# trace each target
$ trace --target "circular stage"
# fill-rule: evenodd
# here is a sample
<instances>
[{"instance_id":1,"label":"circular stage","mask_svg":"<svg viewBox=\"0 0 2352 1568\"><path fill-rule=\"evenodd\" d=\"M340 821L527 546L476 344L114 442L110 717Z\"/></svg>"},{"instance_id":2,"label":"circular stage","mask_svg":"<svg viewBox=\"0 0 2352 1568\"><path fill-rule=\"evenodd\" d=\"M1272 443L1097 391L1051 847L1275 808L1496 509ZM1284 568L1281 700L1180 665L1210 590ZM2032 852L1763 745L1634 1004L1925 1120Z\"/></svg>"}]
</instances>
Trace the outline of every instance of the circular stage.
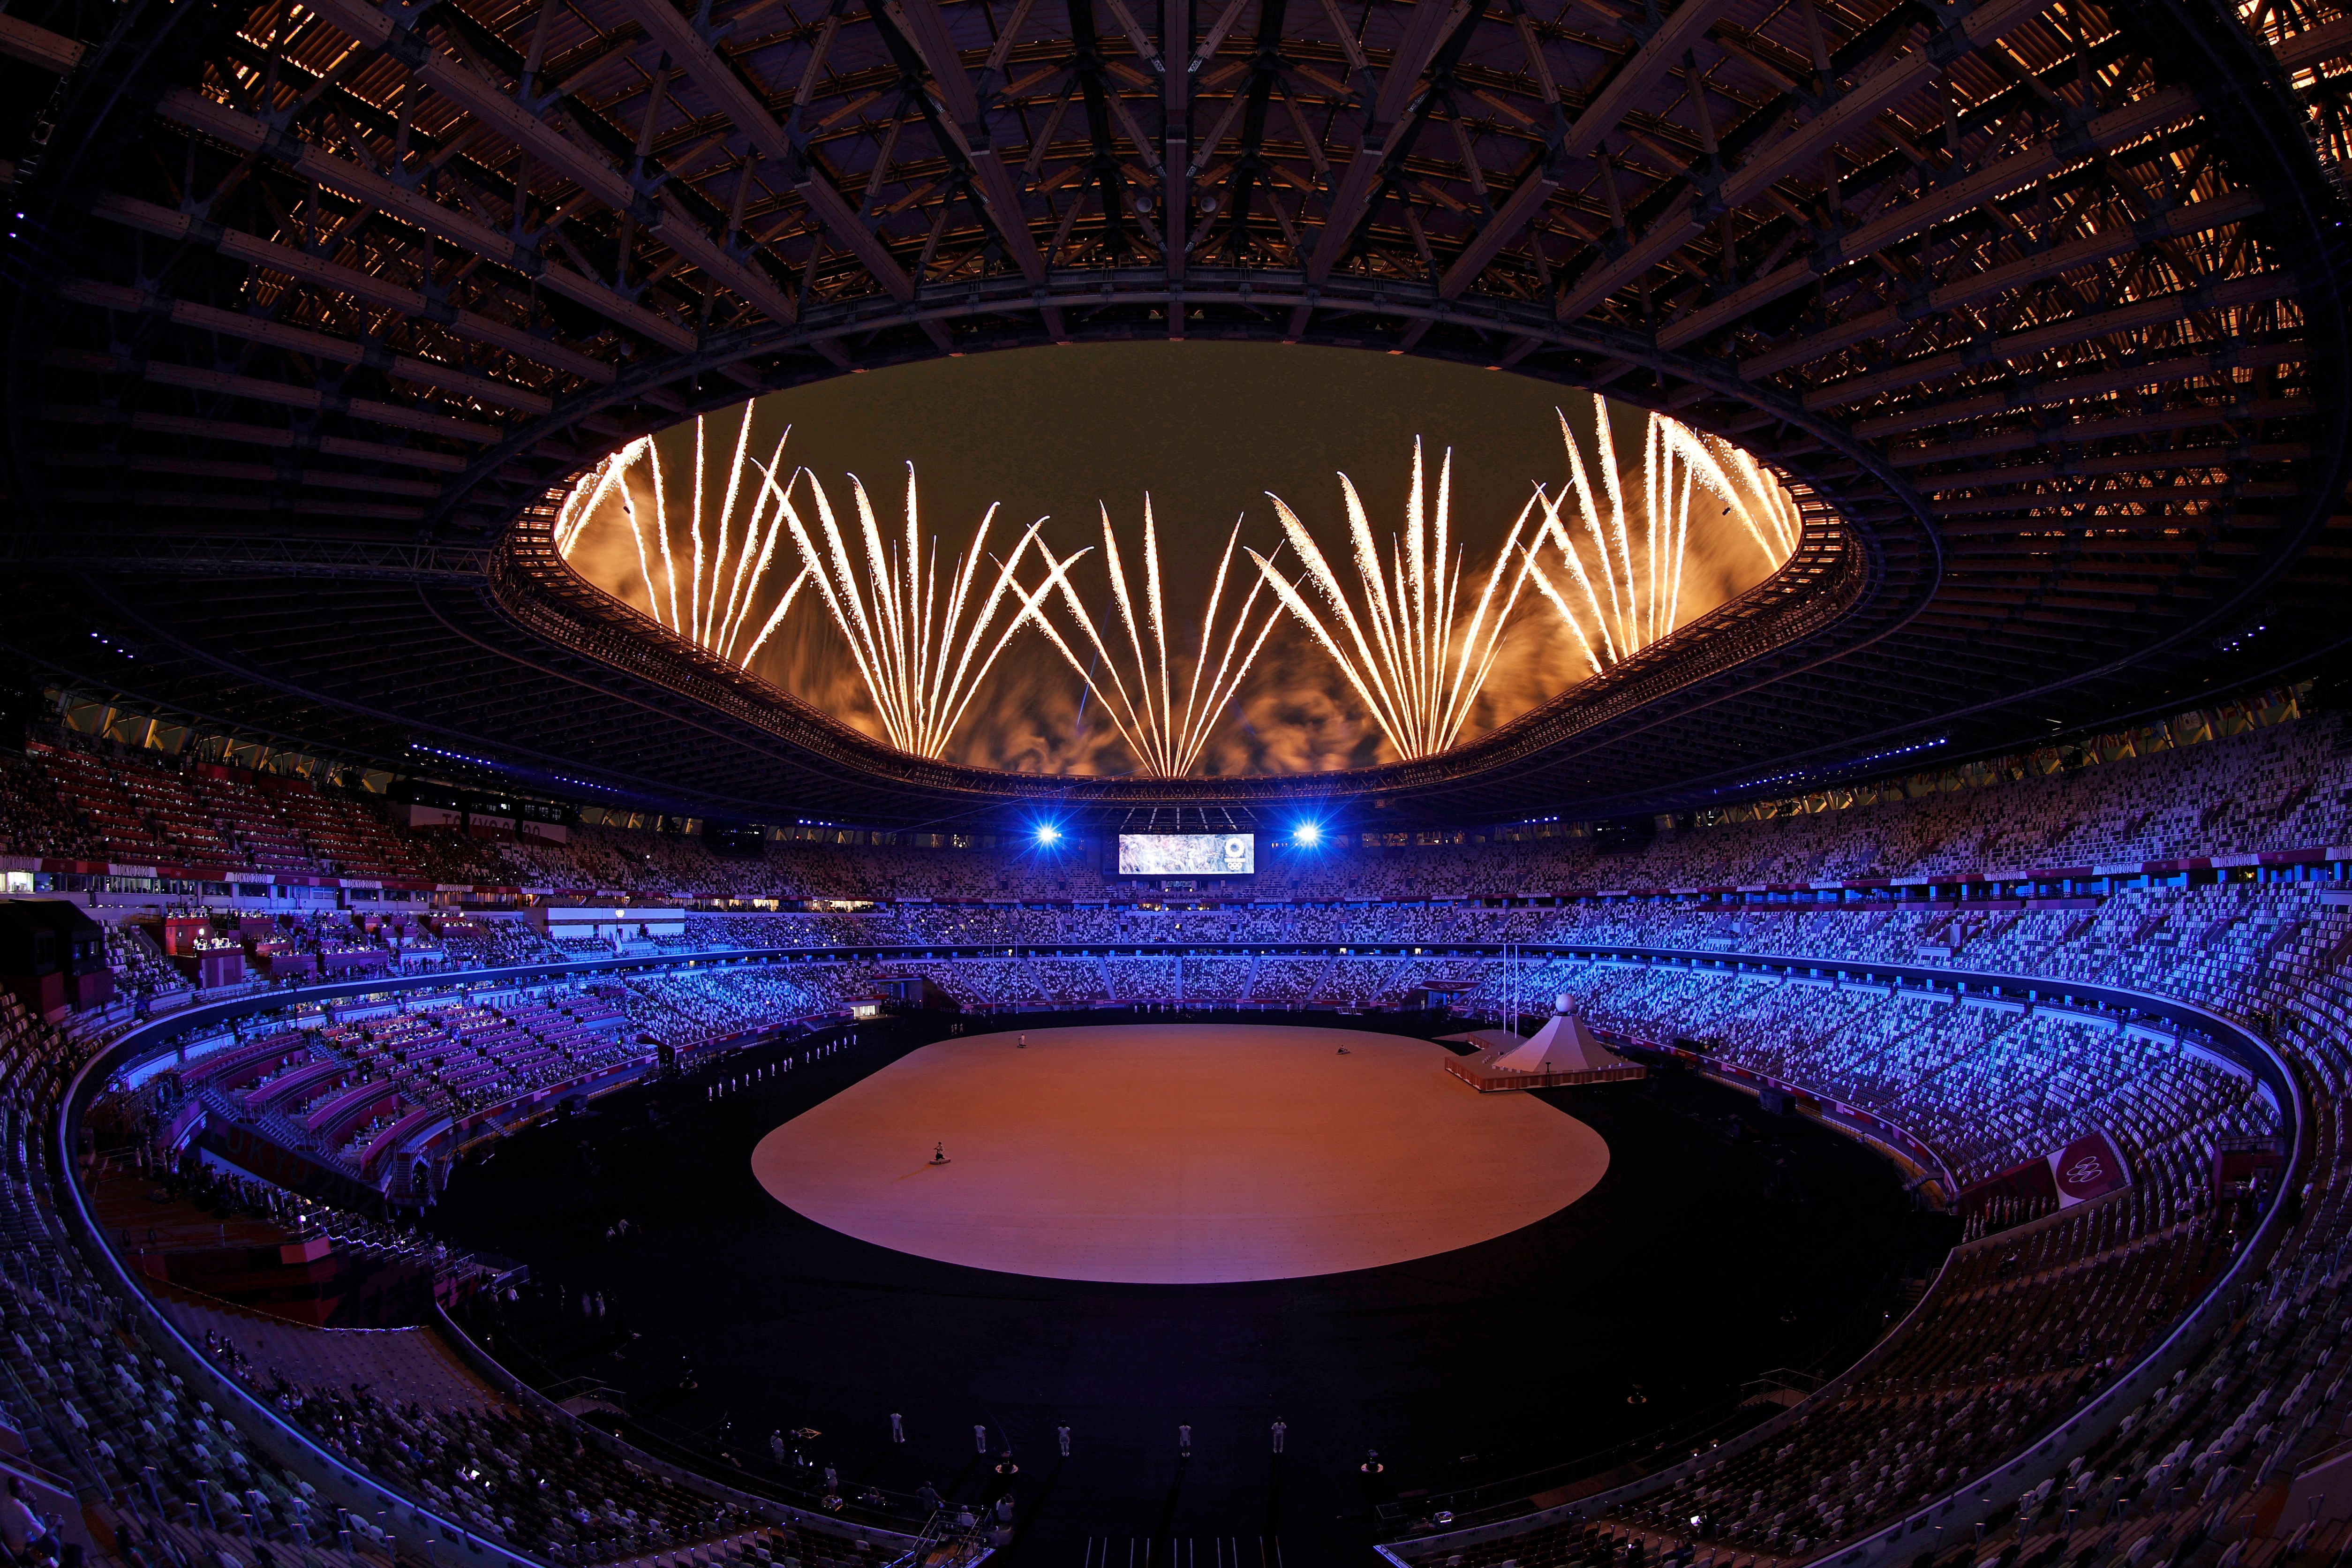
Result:
<instances>
[{"instance_id":1,"label":"circular stage","mask_svg":"<svg viewBox=\"0 0 2352 1568\"><path fill-rule=\"evenodd\" d=\"M752 1151L752 1173L772 1197L814 1222L877 1246L965 1267L1052 1279L1166 1285L1282 1279L1383 1267L1475 1245L1532 1225L1588 1194L1609 1168L1609 1147L1591 1127L1530 1095L1482 1095L1443 1071L1444 1047L1393 1036L1284 1026L1179 1024L1058 1028L942 1041L919 1049L773 1130Z\"/></svg>"}]
</instances>

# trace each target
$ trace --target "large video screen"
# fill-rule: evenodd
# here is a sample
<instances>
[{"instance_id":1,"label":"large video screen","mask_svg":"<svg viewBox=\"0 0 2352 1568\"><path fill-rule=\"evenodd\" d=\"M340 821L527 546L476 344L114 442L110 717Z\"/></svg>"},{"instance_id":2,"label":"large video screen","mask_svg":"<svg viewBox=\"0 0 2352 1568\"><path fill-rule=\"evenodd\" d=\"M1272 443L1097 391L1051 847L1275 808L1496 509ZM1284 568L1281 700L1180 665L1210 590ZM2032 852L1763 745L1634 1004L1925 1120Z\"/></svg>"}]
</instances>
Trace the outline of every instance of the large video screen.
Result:
<instances>
[{"instance_id":1,"label":"large video screen","mask_svg":"<svg viewBox=\"0 0 2352 1568\"><path fill-rule=\"evenodd\" d=\"M1197 835L1121 834L1118 839L1118 872L1128 876L1213 876L1255 875L1255 836L1247 833Z\"/></svg>"}]
</instances>

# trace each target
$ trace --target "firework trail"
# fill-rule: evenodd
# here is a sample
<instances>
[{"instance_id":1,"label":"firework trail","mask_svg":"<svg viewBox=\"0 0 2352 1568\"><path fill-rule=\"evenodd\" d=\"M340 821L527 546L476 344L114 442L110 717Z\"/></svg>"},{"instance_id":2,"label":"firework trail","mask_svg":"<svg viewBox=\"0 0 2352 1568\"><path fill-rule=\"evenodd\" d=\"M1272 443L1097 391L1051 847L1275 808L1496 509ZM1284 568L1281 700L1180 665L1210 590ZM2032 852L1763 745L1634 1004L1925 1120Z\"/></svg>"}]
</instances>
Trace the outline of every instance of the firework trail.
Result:
<instances>
[{"instance_id":1,"label":"firework trail","mask_svg":"<svg viewBox=\"0 0 2352 1568\"><path fill-rule=\"evenodd\" d=\"M1402 756L1409 760L1445 751L1458 741L1499 654L1506 627L1529 575L1528 555L1517 547L1537 500L1522 507L1465 624L1458 618L1464 559L1450 539L1452 452L1443 458L1433 504L1427 500L1422 446L1416 438L1405 528L1384 563L1353 480L1340 474L1362 606L1352 605L1338 573L1287 504L1271 494L1289 543L1297 550L1325 605L1320 611L1254 550L1263 582L1332 659ZM1495 601L1507 572L1499 609Z\"/></svg>"},{"instance_id":2,"label":"firework trail","mask_svg":"<svg viewBox=\"0 0 2352 1568\"><path fill-rule=\"evenodd\" d=\"M1304 570L1287 578L1263 554L1245 594L1233 580L1240 525L1230 533L1207 596L1198 640L1179 635L1168 618L1157 521L1147 495L1139 579L1104 508L1101 542L1111 599L1090 615L1070 573L1090 548L1057 557L1033 523L1002 562L986 552L996 508L982 519L966 551L950 557L921 540L914 468L908 467L902 527L885 528L861 482L852 478L855 520L844 519L809 470L782 468L783 435L762 463L751 448L751 405L745 405L720 476L705 466L727 446L696 418L691 485L667 475L652 437L633 440L584 474L559 503L552 538L567 560L595 529L624 528L647 611L662 626L747 669L811 589L839 631L889 743L919 756L940 758L1012 640L1033 625L1097 698L1143 773L1171 778L1193 773L1280 620L1297 618L1404 758L1423 757L1458 744L1486 689L1522 592L1545 599L1590 670L1602 673L1679 627L1693 528L1743 535L1775 570L1794 552L1804 521L1790 494L1747 452L1658 414L1645 417L1638 476L1619 459L1608 404L1596 395L1591 451L1559 415L1570 470L1564 486L1535 486L1474 602L1465 606L1464 550L1453 534L1451 450L1430 488L1418 439L1403 530L1382 553L1353 481L1341 473L1354 588L1279 497L1270 498ZM1034 547L1047 574L1033 591L1014 574Z\"/></svg>"},{"instance_id":3,"label":"firework trail","mask_svg":"<svg viewBox=\"0 0 2352 1568\"><path fill-rule=\"evenodd\" d=\"M861 479L850 476L857 518L856 552L823 486L803 468L780 487L770 469L761 470L762 493L772 497L803 562L802 580L812 584L846 642L854 666L891 744L916 756L939 759L1005 646L1033 618L1045 595L1066 584L1066 572L1087 551L1056 561L1038 539L1038 523L1030 524L1007 559L994 563L994 579L976 613L966 614L987 557L986 542L998 508L992 504L979 523L968 549L948 560L945 595L940 591L941 552L935 540L927 556L921 544L918 490L913 465L908 465L903 537L888 542ZM1049 575L1033 594L1018 583L1015 571L1033 545L1047 559ZM814 532L792 499L792 489L805 478L819 524Z\"/></svg>"},{"instance_id":4,"label":"firework trail","mask_svg":"<svg viewBox=\"0 0 2352 1568\"><path fill-rule=\"evenodd\" d=\"M747 642L744 635L770 582L783 518L781 510L769 513L770 490L760 489L738 536L735 527L745 470L758 466L748 449L752 407L745 405L712 535L707 526L703 462L707 453L704 418L695 420L696 468L688 546L692 576L682 584L671 533L667 483L652 437L635 439L598 464L569 491L559 507L552 535L559 552L568 560L599 518L611 521L615 511L628 529L648 610L657 623L739 668L748 668L810 581L805 568L782 586L759 632ZM780 462L787 431L778 438L764 473ZM640 494L650 499L651 524L641 509Z\"/></svg>"},{"instance_id":5,"label":"firework trail","mask_svg":"<svg viewBox=\"0 0 2352 1568\"><path fill-rule=\"evenodd\" d=\"M1559 497L1538 484L1535 494L1545 518L1534 542L1521 550L1529 578L1564 622L1595 674L1670 635L1679 625L1694 502L1701 490L1717 498L1776 570L1794 552L1803 522L1793 498L1748 453L1664 416L1650 414L1643 430L1640 531L1644 545L1638 569L1632 543L1631 502L1620 472L1606 402L1595 395L1595 451L1590 466L1563 412L1558 415L1570 465L1570 483ZM1546 571L1539 553L1547 542L1556 549L1573 591L1562 591ZM1599 497L1591 477L1595 467L1602 476Z\"/></svg>"},{"instance_id":6,"label":"firework trail","mask_svg":"<svg viewBox=\"0 0 2352 1568\"><path fill-rule=\"evenodd\" d=\"M1102 546L1119 629L1123 629L1134 680L1132 690L1095 617L1089 615L1066 574L1059 580L1064 609L1093 652L1082 665L1069 641L1037 610L1034 618L1085 683L1087 694L1098 699L1145 774L1161 777L1181 777L1195 769L1220 717L1253 666L1282 613L1276 604L1254 624L1253 612L1265 584L1254 582L1219 646L1217 632L1241 527L1238 521L1229 536L1211 588L1180 704L1176 698L1178 656L1164 606L1160 554L1152 502L1148 493L1144 500L1142 615L1139 616L1136 596L1106 507L1102 509Z\"/></svg>"}]
</instances>

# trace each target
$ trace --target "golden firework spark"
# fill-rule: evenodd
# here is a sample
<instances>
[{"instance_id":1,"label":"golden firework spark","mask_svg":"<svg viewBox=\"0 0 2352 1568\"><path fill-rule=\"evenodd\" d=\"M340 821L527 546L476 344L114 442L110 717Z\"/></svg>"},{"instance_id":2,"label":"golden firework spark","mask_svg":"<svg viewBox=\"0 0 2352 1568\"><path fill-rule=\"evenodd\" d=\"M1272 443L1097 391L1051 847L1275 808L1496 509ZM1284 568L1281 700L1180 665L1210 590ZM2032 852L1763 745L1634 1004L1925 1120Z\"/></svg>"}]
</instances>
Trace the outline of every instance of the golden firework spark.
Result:
<instances>
[{"instance_id":1,"label":"golden firework spark","mask_svg":"<svg viewBox=\"0 0 2352 1568\"><path fill-rule=\"evenodd\" d=\"M771 497L803 560L802 580L812 583L845 640L855 667L890 743L919 757L939 758L1005 646L1035 614L1040 600L1066 583L1067 570L1086 551L1055 562L1038 539L1038 523L1030 525L1007 559L995 563L995 580L975 614L966 616L998 507L992 505L977 526L970 547L949 560L944 600L940 592L940 549L935 539L927 557L921 544L918 491L914 467L908 465L903 539L886 543L883 530L861 480L851 475L863 564L854 555L826 491L805 468L779 486L771 468L761 469L762 493ZM1033 544L1047 558L1048 576L1033 594L1020 586L1014 572ZM815 506L823 544L792 500L792 489L805 478ZM1008 597L1019 606L1005 616Z\"/></svg>"},{"instance_id":2,"label":"golden firework spark","mask_svg":"<svg viewBox=\"0 0 2352 1568\"><path fill-rule=\"evenodd\" d=\"M1394 538L1385 565L1353 481L1341 473L1353 557L1362 590L1361 612L1351 604L1338 574L1294 511L1271 493L1288 542L1298 552L1329 614L1319 612L1264 557L1252 551L1265 583L1331 658L1403 759L1419 758L1449 749L1459 739L1502 647L1503 635L1528 576L1528 556L1517 545L1537 502L1531 498L1514 522L1465 626L1457 624L1464 553L1450 542L1451 448L1442 461L1433 504L1427 503L1422 445L1416 437L1404 533ZM1496 610L1496 592L1507 574L1510 582Z\"/></svg>"},{"instance_id":3,"label":"golden firework spark","mask_svg":"<svg viewBox=\"0 0 2352 1568\"><path fill-rule=\"evenodd\" d=\"M1603 672L1680 626L1693 529L1744 535L1776 570L1794 552L1804 522L1790 494L1747 452L1662 416L1646 416L1638 476L1619 460L1607 403L1594 397L1595 439L1589 453L1561 415L1570 473L1557 490L1537 485L1465 615L1464 552L1452 531L1452 451L1447 451L1432 491L1417 440L1404 528L1382 555L1353 481L1340 475L1356 586L1351 589L1281 498L1271 498L1304 571L1289 579L1253 549L1259 572L1244 595L1231 580L1240 526L1228 535L1196 644L1168 621L1156 517L1147 495L1139 585L1104 508L1102 542L1112 601L1090 616L1070 573L1087 549L1059 558L1031 525L1004 562L987 555L992 507L961 555L921 545L914 471L908 467L903 534L882 526L862 484L853 479L856 521L837 518L824 488L803 468L784 479L781 435L764 464L751 450L751 405L744 405L721 482L705 419L695 420L692 482L667 472L652 437L633 440L583 476L559 504L553 542L567 559L598 529L624 528L648 612L663 626L742 668L751 666L811 586L842 635L888 742L919 756L940 757L1020 628L1033 624L1101 700L1142 773L1167 777L1192 773L1281 618L1297 617L1404 758L1425 756L1458 744L1480 702L1523 591L1545 598L1592 672ZM1034 545L1047 576L1033 592L1014 575Z\"/></svg>"},{"instance_id":4,"label":"golden firework spark","mask_svg":"<svg viewBox=\"0 0 2352 1568\"><path fill-rule=\"evenodd\" d=\"M1535 496L1546 517L1535 541L1521 551L1531 580L1567 626L1595 674L1666 637L1679 626L1695 498L1701 489L1717 498L1776 570L1793 552L1803 523L1795 500L1748 453L1662 415L1650 414L1643 431L1641 513L1642 560L1636 564L1630 519L1633 507L1619 468L1607 403L1594 395L1595 452L1590 466L1563 412L1558 416L1570 464L1570 485L1557 499L1539 484ZM1547 542L1555 547L1575 589L1574 602L1546 574L1538 553ZM1593 468L1601 475L1600 498L1591 480Z\"/></svg>"},{"instance_id":5,"label":"golden firework spark","mask_svg":"<svg viewBox=\"0 0 2352 1568\"><path fill-rule=\"evenodd\" d=\"M748 668L809 581L805 568L780 588L759 633L746 643L745 634L761 599L775 589L770 579L782 517L767 513L768 491L756 496L739 537L734 529L746 467L756 467L747 446L753 408L745 405L712 537L708 531L703 467L707 452L704 419L696 418L693 506L688 522L691 576L681 585L663 465L651 437L635 439L601 462L577 483L560 504L552 535L560 553L569 560L599 518L611 519L615 510L628 529L648 610L657 623L740 668ZM650 499L652 545L639 499ZM779 436L768 468L780 462L785 436Z\"/></svg>"},{"instance_id":6,"label":"golden firework spark","mask_svg":"<svg viewBox=\"0 0 2352 1568\"><path fill-rule=\"evenodd\" d=\"M1255 663L1281 613L1279 604L1270 607L1250 633L1263 580L1253 584L1218 647L1217 631L1241 525L1238 521L1229 536L1208 597L1181 706L1176 702L1173 643L1163 601L1161 563L1152 502L1148 493L1144 500L1142 615L1139 616L1136 599L1107 507L1101 509L1104 557L1135 680L1131 691L1115 655L1066 574L1060 580L1062 603L1097 658L1082 665L1069 643L1038 609L1033 617L1106 710L1144 773L1160 777L1181 777L1195 769L1220 717ZM1051 565L1055 557L1041 544L1041 552ZM1108 687L1093 673L1104 670Z\"/></svg>"}]
</instances>

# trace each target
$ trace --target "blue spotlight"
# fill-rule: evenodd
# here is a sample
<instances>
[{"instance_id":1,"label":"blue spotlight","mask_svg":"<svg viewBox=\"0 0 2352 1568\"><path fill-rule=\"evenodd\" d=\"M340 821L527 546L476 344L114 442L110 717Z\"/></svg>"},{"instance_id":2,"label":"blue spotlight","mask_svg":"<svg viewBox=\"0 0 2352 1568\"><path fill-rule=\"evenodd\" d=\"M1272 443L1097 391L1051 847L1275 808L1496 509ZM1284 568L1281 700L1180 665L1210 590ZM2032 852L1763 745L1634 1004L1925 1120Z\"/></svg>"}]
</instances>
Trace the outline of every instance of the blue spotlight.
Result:
<instances>
[{"instance_id":1,"label":"blue spotlight","mask_svg":"<svg viewBox=\"0 0 2352 1568\"><path fill-rule=\"evenodd\" d=\"M1319 845L1321 835L1320 826L1311 820L1297 824L1293 829L1293 842L1298 846L1311 848Z\"/></svg>"},{"instance_id":2,"label":"blue spotlight","mask_svg":"<svg viewBox=\"0 0 2352 1568\"><path fill-rule=\"evenodd\" d=\"M1059 843L1062 835L1058 826L1049 823L1038 825L1034 831L1035 841L1042 847L1050 847Z\"/></svg>"}]
</instances>

